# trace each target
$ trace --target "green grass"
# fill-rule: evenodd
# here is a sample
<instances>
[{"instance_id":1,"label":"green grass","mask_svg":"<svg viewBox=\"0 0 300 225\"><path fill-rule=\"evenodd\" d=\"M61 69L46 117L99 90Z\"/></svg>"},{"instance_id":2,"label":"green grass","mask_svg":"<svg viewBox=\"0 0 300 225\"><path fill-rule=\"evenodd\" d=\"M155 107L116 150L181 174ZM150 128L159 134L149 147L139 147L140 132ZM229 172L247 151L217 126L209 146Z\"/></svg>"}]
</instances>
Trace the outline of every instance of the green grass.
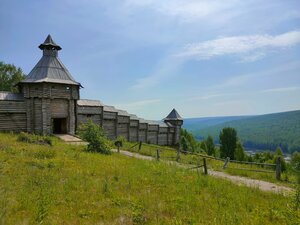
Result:
<instances>
[{"instance_id":1,"label":"green grass","mask_svg":"<svg viewBox=\"0 0 300 225\"><path fill-rule=\"evenodd\" d=\"M293 198L260 191L256 189L237 186L227 181L204 175L155 161L145 161L126 157L115 153L108 156L84 151L84 146L67 145L52 137L52 146L33 144L18 142L16 135L8 134L0 134L0 224L160 224L296 224L300 219L300 211L293 210Z\"/></svg>"},{"instance_id":2,"label":"green grass","mask_svg":"<svg viewBox=\"0 0 300 225\"><path fill-rule=\"evenodd\" d=\"M246 177L253 179L257 179L279 184L290 187L294 187L297 182L297 175L291 171L287 171L281 174L281 180L277 180L275 177L275 168L270 166L264 167L258 165L254 165L240 164L232 162L229 163L227 168L223 169L224 162L212 159L207 159L207 163L208 169L224 172L233 175L241 176ZM138 153L144 155L156 157L156 150L159 149L160 151L160 156L162 160L170 160L175 161L177 154L176 149L170 147L164 146L159 146L151 144L142 144L142 148L139 150L137 145L133 148L130 148L136 144L136 143L125 142L123 148L125 150ZM180 154L180 163L189 164L202 164L202 157L197 156L189 154ZM269 171L268 173L264 172L260 172L250 171L251 170L264 170Z\"/></svg>"}]
</instances>

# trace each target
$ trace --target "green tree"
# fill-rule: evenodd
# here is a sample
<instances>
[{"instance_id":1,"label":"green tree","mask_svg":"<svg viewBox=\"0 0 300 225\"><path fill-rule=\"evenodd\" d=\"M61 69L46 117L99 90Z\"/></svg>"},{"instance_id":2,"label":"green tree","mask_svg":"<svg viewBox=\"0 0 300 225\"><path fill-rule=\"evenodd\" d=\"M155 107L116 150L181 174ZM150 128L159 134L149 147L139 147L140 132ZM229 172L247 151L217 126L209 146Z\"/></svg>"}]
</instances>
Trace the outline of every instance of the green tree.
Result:
<instances>
[{"instance_id":1,"label":"green tree","mask_svg":"<svg viewBox=\"0 0 300 225\"><path fill-rule=\"evenodd\" d=\"M246 156L242 143L239 141L238 140L237 145L235 151L235 159L241 161L245 161L247 157Z\"/></svg>"},{"instance_id":2,"label":"green tree","mask_svg":"<svg viewBox=\"0 0 300 225\"><path fill-rule=\"evenodd\" d=\"M181 147L184 151L188 151L190 148L190 146L185 136L181 136Z\"/></svg>"},{"instance_id":3,"label":"green tree","mask_svg":"<svg viewBox=\"0 0 300 225\"><path fill-rule=\"evenodd\" d=\"M224 158L229 157L230 159L234 159L234 154L237 144L237 133L235 129L230 127L225 127L227 128L223 128L219 135L220 143L220 154L221 158Z\"/></svg>"},{"instance_id":4,"label":"green tree","mask_svg":"<svg viewBox=\"0 0 300 225\"><path fill-rule=\"evenodd\" d=\"M206 142L205 140L200 142L200 146L201 150L207 153L207 149Z\"/></svg>"},{"instance_id":5,"label":"green tree","mask_svg":"<svg viewBox=\"0 0 300 225\"><path fill-rule=\"evenodd\" d=\"M18 88L14 85L25 79L25 75L20 68L15 67L13 64L5 64L5 63L0 61L0 91L18 92Z\"/></svg>"},{"instance_id":6,"label":"green tree","mask_svg":"<svg viewBox=\"0 0 300 225\"><path fill-rule=\"evenodd\" d=\"M294 169L300 173L300 152L295 152L292 154L291 161L291 165L293 168Z\"/></svg>"},{"instance_id":7,"label":"green tree","mask_svg":"<svg viewBox=\"0 0 300 225\"><path fill-rule=\"evenodd\" d=\"M206 140L205 142L206 144L207 154L211 156L213 156L211 155L215 156L215 146L212 136L209 135Z\"/></svg>"},{"instance_id":8,"label":"green tree","mask_svg":"<svg viewBox=\"0 0 300 225\"><path fill-rule=\"evenodd\" d=\"M184 149L182 150L194 152L198 150L199 146L198 142L195 139L193 135L186 130L185 129L181 129L181 147Z\"/></svg>"},{"instance_id":9,"label":"green tree","mask_svg":"<svg viewBox=\"0 0 300 225\"><path fill-rule=\"evenodd\" d=\"M93 123L90 119L87 124L84 124L80 125L79 130L79 136L84 140L88 142L87 150L91 152L98 152L104 154L111 154L111 149L110 144L103 131L101 127L100 126Z\"/></svg>"}]
</instances>

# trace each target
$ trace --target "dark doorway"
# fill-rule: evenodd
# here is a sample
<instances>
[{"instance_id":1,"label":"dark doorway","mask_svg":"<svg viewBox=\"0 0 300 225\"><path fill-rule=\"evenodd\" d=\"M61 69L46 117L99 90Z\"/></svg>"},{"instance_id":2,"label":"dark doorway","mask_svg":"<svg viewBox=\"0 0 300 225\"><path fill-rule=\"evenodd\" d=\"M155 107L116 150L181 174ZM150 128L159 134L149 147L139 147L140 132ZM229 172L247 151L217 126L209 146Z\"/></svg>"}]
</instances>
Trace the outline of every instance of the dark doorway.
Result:
<instances>
[{"instance_id":1,"label":"dark doorway","mask_svg":"<svg viewBox=\"0 0 300 225\"><path fill-rule=\"evenodd\" d=\"M65 118L54 118L53 121L53 133L56 134L63 134L67 133L67 119Z\"/></svg>"}]
</instances>

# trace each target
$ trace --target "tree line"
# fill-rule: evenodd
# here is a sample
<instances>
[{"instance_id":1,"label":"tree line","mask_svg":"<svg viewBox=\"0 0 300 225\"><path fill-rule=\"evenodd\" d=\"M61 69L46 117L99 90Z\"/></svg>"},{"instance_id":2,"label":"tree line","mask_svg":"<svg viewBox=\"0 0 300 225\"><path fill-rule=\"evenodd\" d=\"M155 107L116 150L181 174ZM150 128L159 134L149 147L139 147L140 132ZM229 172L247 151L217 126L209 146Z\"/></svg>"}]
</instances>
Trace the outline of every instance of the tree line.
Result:
<instances>
[{"instance_id":1,"label":"tree line","mask_svg":"<svg viewBox=\"0 0 300 225\"><path fill-rule=\"evenodd\" d=\"M246 154L242 143L238 136L235 128L229 127L225 127L220 131L219 136L219 140L220 146L216 146L213 139L210 135L202 141L197 141L191 133L184 129L181 130L181 148L186 151L206 153L207 155L222 158L224 159L228 157L232 160L265 163L275 163L277 157L280 157L283 172L286 168L286 164L282 150L278 145L275 152L268 151L262 152L258 152L253 155L248 155ZM299 156L295 153L296 158Z\"/></svg>"}]
</instances>

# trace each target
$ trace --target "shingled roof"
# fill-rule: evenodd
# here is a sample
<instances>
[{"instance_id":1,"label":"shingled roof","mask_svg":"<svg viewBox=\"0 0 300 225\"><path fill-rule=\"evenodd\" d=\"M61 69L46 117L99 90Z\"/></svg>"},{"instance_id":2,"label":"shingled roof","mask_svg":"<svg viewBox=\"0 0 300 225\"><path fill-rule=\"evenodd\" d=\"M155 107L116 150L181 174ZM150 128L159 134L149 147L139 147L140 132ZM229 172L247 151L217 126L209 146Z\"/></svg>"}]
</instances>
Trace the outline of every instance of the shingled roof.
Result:
<instances>
[{"instance_id":1,"label":"shingled roof","mask_svg":"<svg viewBox=\"0 0 300 225\"><path fill-rule=\"evenodd\" d=\"M27 76L25 80L20 83L40 83L44 82L77 85L82 86L77 82L75 80L57 56L57 51L61 50L61 47L54 42L49 34L44 43L39 46L40 49L43 50L43 56L32 70Z\"/></svg>"},{"instance_id":2,"label":"shingled roof","mask_svg":"<svg viewBox=\"0 0 300 225\"><path fill-rule=\"evenodd\" d=\"M103 106L103 103L101 101L97 100L95 100L81 99L77 101L77 104L80 106L88 106L99 107Z\"/></svg>"},{"instance_id":3,"label":"shingled roof","mask_svg":"<svg viewBox=\"0 0 300 225\"><path fill-rule=\"evenodd\" d=\"M173 109L169 114L164 120L183 120L181 116L180 116L176 110L177 109Z\"/></svg>"}]
</instances>

